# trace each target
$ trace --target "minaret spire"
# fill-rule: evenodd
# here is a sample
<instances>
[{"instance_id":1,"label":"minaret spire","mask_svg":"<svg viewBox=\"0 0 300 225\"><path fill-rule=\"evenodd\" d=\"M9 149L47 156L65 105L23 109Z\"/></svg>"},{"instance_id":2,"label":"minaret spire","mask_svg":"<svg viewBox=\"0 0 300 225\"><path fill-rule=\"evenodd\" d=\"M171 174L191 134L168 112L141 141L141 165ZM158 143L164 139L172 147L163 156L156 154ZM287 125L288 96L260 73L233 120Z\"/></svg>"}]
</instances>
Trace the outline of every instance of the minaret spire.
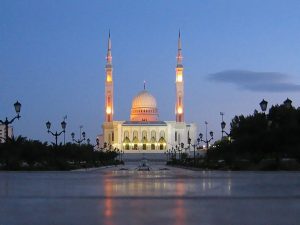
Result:
<instances>
[{"instance_id":1,"label":"minaret spire","mask_svg":"<svg viewBox=\"0 0 300 225\"><path fill-rule=\"evenodd\" d=\"M179 28L178 43L178 51L176 59L177 57L177 66L180 65L182 65L182 59L183 59L182 55L182 51L181 38L181 33Z\"/></svg>"},{"instance_id":2,"label":"minaret spire","mask_svg":"<svg viewBox=\"0 0 300 225\"><path fill-rule=\"evenodd\" d=\"M179 29L178 42L178 50L177 54L176 77L176 99L175 108L176 122L184 122L184 97L184 88L183 71L184 69L182 63L183 56L182 55L181 35L180 31Z\"/></svg>"},{"instance_id":3,"label":"minaret spire","mask_svg":"<svg viewBox=\"0 0 300 225\"><path fill-rule=\"evenodd\" d=\"M106 60L105 72L106 72L105 92L105 122L112 122L113 120L114 107L113 90L113 70L112 61L111 46L110 29L109 31L108 40L108 44Z\"/></svg>"},{"instance_id":4,"label":"minaret spire","mask_svg":"<svg viewBox=\"0 0 300 225\"><path fill-rule=\"evenodd\" d=\"M109 29L108 43L107 54L106 58L107 62L107 64L112 64L112 60L111 47L111 40L110 35L110 31Z\"/></svg>"}]
</instances>

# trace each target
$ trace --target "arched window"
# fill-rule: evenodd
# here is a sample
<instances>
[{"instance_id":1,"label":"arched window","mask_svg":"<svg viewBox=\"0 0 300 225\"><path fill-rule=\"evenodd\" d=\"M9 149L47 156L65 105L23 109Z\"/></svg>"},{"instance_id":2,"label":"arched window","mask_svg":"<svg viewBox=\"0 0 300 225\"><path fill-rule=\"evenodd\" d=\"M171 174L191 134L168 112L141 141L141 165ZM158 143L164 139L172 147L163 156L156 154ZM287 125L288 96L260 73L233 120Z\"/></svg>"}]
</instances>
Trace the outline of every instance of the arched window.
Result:
<instances>
[{"instance_id":1,"label":"arched window","mask_svg":"<svg viewBox=\"0 0 300 225\"><path fill-rule=\"evenodd\" d=\"M160 131L160 138L165 138L165 132L164 131Z\"/></svg>"},{"instance_id":2,"label":"arched window","mask_svg":"<svg viewBox=\"0 0 300 225\"><path fill-rule=\"evenodd\" d=\"M147 131L143 130L145 131L142 131L142 136L143 150L146 150L146 144L148 143L147 136Z\"/></svg>"},{"instance_id":3,"label":"arched window","mask_svg":"<svg viewBox=\"0 0 300 225\"><path fill-rule=\"evenodd\" d=\"M125 150L129 150L129 144L125 144Z\"/></svg>"},{"instance_id":4,"label":"arched window","mask_svg":"<svg viewBox=\"0 0 300 225\"><path fill-rule=\"evenodd\" d=\"M124 131L124 138L127 138L125 137L129 138L129 131Z\"/></svg>"},{"instance_id":5,"label":"arched window","mask_svg":"<svg viewBox=\"0 0 300 225\"><path fill-rule=\"evenodd\" d=\"M177 140L177 131L175 131L175 143Z\"/></svg>"},{"instance_id":6,"label":"arched window","mask_svg":"<svg viewBox=\"0 0 300 225\"><path fill-rule=\"evenodd\" d=\"M166 142L164 137L160 137L159 142L159 148L160 150L164 150L165 146L166 146Z\"/></svg>"},{"instance_id":7,"label":"arched window","mask_svg":"<svg viewBox=\"0 0 300 225\"><path fill-rule=\"evenodd\" d=\"M155 144L153 142L151 145L151 150L155 150Z\"/></svg>"},{"instance_id":8,"label":"arched window","mask_svg":"<svg viewBox=\"0 0 300 225\"><path fill-rule=\"evenodd\" d=\"M151 132L151 139L155 139L156 141L156 133L153 129Z\"/></svg>"}]
</instances>

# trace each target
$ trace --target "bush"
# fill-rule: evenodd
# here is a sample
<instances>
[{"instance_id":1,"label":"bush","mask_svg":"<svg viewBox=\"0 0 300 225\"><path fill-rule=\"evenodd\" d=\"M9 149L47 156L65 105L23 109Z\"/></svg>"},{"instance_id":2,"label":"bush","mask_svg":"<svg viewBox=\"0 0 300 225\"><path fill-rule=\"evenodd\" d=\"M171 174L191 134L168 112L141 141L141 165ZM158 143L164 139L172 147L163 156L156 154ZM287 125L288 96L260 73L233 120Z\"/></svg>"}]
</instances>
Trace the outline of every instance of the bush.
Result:
<instances>
[{"instance_id":1,"label":"bush","mask_svg":"<svg viewBox=\"0 0 300 225\"><path fill-rule=\"evenodd\" d=\"M111 164L115 164L118 154L114 151L108 151L102 152L98 151L94 151L93 146L89 145L79 145L68 143L65 145L51 146L46 143L34 140L28 140L22 136L12 139L5 143L0 144L0 164L2 169L11 170L19 170L23 169L30 170L67 170L79 168L93 167Z\"/></svg>"}]
</instances>

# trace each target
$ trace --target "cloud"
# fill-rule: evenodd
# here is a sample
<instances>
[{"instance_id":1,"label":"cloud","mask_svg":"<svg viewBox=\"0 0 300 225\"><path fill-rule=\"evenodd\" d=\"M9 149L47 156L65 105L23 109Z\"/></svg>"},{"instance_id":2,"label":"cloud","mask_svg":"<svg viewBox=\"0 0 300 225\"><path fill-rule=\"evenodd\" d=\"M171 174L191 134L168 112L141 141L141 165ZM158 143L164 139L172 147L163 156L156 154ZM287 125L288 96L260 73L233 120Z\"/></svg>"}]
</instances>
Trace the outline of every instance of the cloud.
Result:
<instances>
[{"instance_id":1,"label":"cloud","mask_svg":"<svg viewBox=\"0 0 300 225\"><path fill-rule=\"evenodd\" d=\"M208 75L208 79L212 81L218 82L229 83L233 84L243 89L251 91L260 92L300 92L300 85L289 82L289 76L286 74L275 72L258 72L242 70L227 70L216 73Z\"/></svg>"}]
</instances>

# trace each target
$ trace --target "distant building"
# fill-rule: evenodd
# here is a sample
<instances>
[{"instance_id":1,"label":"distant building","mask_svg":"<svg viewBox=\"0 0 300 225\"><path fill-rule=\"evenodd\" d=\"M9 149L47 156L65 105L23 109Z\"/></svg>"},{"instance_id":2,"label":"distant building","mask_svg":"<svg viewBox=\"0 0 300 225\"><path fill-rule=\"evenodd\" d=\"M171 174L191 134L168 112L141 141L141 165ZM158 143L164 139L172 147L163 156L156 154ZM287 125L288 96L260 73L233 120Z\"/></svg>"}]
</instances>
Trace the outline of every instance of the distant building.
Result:
<instances>
[{"instance_id":1,"label":"distant building","mask_svg":"<svg viewBox=\"0 0 300 225\"><path fill-rule=\"evenodd\" d=\"M107 60L105 69L106 73L105 90L105 120L102 126L103 134L98 137L101 146L109 146L123 150L127 153L135 153L138 151L145 153L161 153L165 150L175 148L183 145L187 148L188 144L188 139L195 140L197 137L197 128L195 123L186 123L184 119L184 84L182 59L181 38L179 32L178 45L178 49L176 71L176 84L175 121L163 121L159 119L159 113L156 100L146 89L145 84L144 85L144 90L140 91L134 98L132 103L130 119L122 121L113 121L114 109L113 69L112 63L111 44L110 34L108 41Z\"/></svg>"},{"instance_id":2,"label":"distant building","mask_svg":"<svg viewBox=\"0 0 300 225\"><path fill-rule=\"evenodd\" d=\"M6 138L6 129L5 125L0 125L0 143L4 143ZM8 126L8 137L11 138L12 138L13 134L13 128L12 126Z\"/></svg>"}]
</instances>

